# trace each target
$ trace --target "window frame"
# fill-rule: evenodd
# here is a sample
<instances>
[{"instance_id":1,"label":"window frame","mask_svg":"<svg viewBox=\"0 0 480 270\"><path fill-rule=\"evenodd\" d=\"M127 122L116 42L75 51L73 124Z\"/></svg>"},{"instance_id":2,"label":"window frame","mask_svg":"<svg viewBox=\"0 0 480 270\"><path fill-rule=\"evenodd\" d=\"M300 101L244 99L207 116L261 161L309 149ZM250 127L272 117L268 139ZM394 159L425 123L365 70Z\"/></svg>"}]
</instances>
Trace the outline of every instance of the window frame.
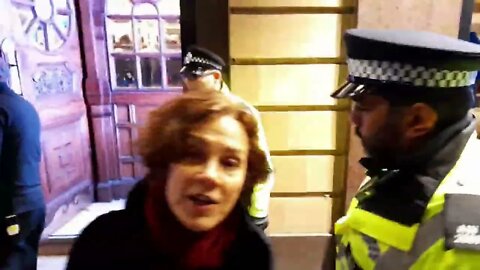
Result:
<instances>
[{"instance_id":1,"label":"window frame","mask_svg":"<svg viewBox=\"0 0 480 270\"><path fill-rule=\"evenodd\" d=\"M49 7L51 10L50 18L41 18L37 9L45 6L37 5L37 0L8 0L15 6L19 14L28 14L32 16L24 19L29 20L22 23L23 33L28 41L31 43L34 48L46 54L52 55L58 53L68 42L69 37L72 31L73 24L73 20L72 16L74 15L73 4L68 0L63 0L65 5L59 8L57 7L57 3L54 1L48 1ZM34 34L36 35L39 28L42 29L43 44L42 44L36 40L32 40ZM57 20L61 16L66 16L68 24L66 28L62 30L62 28ZM58 39L56 43L52 42L54 35ZM36 33L32 33L33 30Z\"/></svg>"},{"instance_id":2,"label":"window frame","mask_svg":"<svg viewBox=\"0 0 480 270\"><path fill-rule=\"evenodd\" d=\"M3 38L0 42L0 57L5 59L9 66L10 72L10 78L8 84L9 87L17 94L23 96L23 90L21 78L19 65L18 62L18 52L15 46L16 45L14 41L12 39L8 38ZM4 47L7 41L10 41L13 45L13 57L7 53ZM12 77L16 75L18 82L18 90L17 87L12 85Z\"/></svg>"},{"instance_id":3,"label":"window frame","mask_svg":"<svg viewBox=\"0 0 480 270\"><path fill-rule=\"evenodd\" d=\"M180 28L180 13L176 14L161 14L159 7L160 0L130 0L132 6L129 14L109 14L109 10L108 6L113 0L107 0L105 3L106 10L104 27L106 35L106 41L110 86L112 92L178 92L182 91L182 85L170 85L168 79L168 69L167 64L170 59L182 60L181 40L177 50L172 51L168 49L166 43L167 23L172 21L177 22ZM157 24L158 30L159 47L158 51L154 51L142 52L139 48L138 23L143 20L155 20ZM120 52L115 52L114 47L113 36L109 30L108 23L115 23L115 21L128 21L131 26L131 35L133 48L132 51ZM118 86L117 81L116 59L135 58L135 86ZM144 86L143 83L141 60L150 58L158 59L160 64L161 78L161 86ZM150 4L156 9L156 15L152 14L145 15L141 14L134 14L135 8L144 4Z\"/></svg>"}]
</instances>

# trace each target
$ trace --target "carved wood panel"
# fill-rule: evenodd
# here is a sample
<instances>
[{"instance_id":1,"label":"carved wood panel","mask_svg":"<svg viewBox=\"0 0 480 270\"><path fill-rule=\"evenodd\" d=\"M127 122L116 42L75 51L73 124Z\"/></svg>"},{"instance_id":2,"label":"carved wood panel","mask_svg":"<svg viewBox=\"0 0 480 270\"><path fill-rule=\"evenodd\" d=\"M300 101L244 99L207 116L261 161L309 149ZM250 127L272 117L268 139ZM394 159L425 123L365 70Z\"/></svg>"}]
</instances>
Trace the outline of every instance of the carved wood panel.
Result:
<instances>
[{"instance_id":1,"label":"carved wood panel","mask_svg":"<svg viewBox=\"0 0 480 270\"><path fill-rule=\"evenodd\" d=\"M80 125L83 124L81 120L64 125L44 131L43 142L42 146L43 150L47 177L46 181L48 192L54 196L66 191L72 184L77 183L83 179L87 179L91 177L87 172L85 163L90 162L88 153L82 144Z\"/></svg>"},{"instance_id":2,"label":"carved wood panel","mask_svg":"<svg viewBox=\"0 0 480 270\"><path fill-rule=\"evenodd\" d=\"M149 112L157 107L153 105L141 105L127 104L129 105L117 104L115 108L116 130L117 134L117 145L119 157L120 178L126 180L132 180L136 181L142 179L147 172L146 168L142 165L140 157L136 154L135 147L135 143L138 138L138 131L148 119Z\"/></svg>"},{"instance_id":3,"label":"carved wood panel","mask_svg":"<svg viewBox=\"0 0 480 270\"><path fill-rule=\"evenodd\" d=\"M44 64L43 67L33 74L33 79L35 92L38 98L54 95L71 93L73 90L73 83L74 75L72 71L68 67L66 62L62 63L52 63Z\"/></svg>"}]
</instances>

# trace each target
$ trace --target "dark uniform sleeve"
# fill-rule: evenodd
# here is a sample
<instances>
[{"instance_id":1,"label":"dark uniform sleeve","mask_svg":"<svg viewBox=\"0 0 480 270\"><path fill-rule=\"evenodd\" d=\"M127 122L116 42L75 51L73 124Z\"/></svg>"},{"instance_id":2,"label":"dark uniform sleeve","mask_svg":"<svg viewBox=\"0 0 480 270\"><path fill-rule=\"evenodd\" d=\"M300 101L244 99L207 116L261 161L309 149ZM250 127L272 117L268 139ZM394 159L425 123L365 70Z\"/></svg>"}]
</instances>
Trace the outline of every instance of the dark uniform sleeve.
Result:
<instances>
[{"instance_id":1,"label":"dark uniform sleeve","mask_svg":"<svg viewBox=\"0 0 480 270\"><path fill-rule=\"evenodd\" d=\"M2 176L0 173L0 218L3 219L8 216L13 214L13 203L11 194L12 190L9 190L10 183L5 183L6 179L2 178ZM3 149L3 145L4 135L6 133L6 129L8 125L8 118L6 112L0 108L0 171L3 165L1 164L5 149Z\"/></svg>"},{"instance_id":2,"label":"dark uniform sleeve","mask_svg":"<svg viewBox=\"0 0 480 270\"><path fill-rule=\"evenodd\" d=\"M0 109L0 158L2 154L3 137L3 135L5 127L6 122L5 117L5 116Z\"/></svg>"}]
</instances>

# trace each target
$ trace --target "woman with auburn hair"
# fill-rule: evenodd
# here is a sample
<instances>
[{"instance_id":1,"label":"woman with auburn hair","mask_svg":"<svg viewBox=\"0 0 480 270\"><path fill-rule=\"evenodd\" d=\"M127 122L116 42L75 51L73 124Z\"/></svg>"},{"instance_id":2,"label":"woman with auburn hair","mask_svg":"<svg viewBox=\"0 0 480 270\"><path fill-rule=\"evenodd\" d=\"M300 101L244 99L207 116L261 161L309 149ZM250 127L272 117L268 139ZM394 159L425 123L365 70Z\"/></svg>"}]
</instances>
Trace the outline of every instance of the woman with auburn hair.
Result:
<instances>
[{"instance_id":1,"label":"woman with auburn hair","mask_svg":"<svg viewBox=\"0 0 480 270\"><path fill-rule=\"evenodd\" d=\"M207 91L197 94L186 94L168 102L152 112L146 127L142 130L138 144L139 152L149 172L145 178L130 194L125 209L100 216L83 231L72 248L67 270L122 269L159 269L163 270L188 269L243 269L273 269L270 246L263 232L252 223L246 213L254 186L265 180L269 172L267 160L258 143L256 120L243 105L216 91Z\"/></svg>"}]
</instances>

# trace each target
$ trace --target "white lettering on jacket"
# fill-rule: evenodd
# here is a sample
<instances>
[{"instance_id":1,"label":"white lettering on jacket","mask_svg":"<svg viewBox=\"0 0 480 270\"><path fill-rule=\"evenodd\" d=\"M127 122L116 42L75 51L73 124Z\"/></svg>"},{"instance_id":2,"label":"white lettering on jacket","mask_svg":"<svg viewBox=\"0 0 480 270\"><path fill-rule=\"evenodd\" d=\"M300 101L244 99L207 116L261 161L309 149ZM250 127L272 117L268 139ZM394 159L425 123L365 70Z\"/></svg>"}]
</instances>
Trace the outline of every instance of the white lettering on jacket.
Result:
<instances>
[{"instance_id":1,"label":"white lettering on jacket","mask_svg":"<svg viewBox=\"0 0 480 270\"><path fill-rule=\"evenodd\" d=\"M476 225L467 225L463 224L459 226L458 226L456 230L456 233L454 237L454 243L459 244L480 245L480 235L478 234L480 230L480 226Z\"/></svg>"}]
</instances>

